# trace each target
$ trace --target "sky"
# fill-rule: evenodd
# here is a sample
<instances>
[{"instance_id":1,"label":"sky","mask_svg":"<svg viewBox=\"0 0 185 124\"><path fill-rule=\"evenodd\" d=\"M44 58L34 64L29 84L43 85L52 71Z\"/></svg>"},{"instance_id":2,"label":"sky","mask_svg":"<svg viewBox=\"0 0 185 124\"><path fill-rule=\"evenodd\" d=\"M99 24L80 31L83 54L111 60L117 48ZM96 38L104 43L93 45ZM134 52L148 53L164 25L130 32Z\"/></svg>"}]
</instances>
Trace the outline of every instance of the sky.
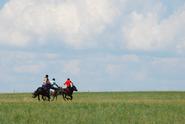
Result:
<instances>
[{"instance_id":1,"label":"sky","mask_svg":"<svg viewBox=\"0 0 185 124\"><path fill-rule=\"evenodd\" d=\"M1 0L0 3L0 86L0 92L32 92L38 87L42 85L43 78L47 73L50 79L55 78L57 83L62 86L66 79L70 78L80 91L185 91L185 1L183 0L76 0L78 1L70 0Z\"/></svg>"}]
</instances>

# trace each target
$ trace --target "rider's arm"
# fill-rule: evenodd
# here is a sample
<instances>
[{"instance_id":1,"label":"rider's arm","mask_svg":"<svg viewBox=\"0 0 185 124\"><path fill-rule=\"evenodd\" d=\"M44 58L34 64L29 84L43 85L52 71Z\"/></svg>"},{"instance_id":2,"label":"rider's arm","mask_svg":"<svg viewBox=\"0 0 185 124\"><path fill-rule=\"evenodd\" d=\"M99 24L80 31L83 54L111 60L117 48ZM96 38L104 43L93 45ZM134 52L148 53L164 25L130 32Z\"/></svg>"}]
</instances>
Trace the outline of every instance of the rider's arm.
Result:
<instances>
[{"instance_id":1,"label":"rider's arm","mask_svg":"<svg viewBox=\"0 0 185 124\"><path fill-rule=\"evenodd\" d=\"M46 84L46 80L48 79L44 78L43 80L43 84Z\"/></svg>"},{"instance_id":2,"label":"rider's arm","mask_svg":"<svg viewBox=\"0 0 185 124\"><path fill-rule=\"evenodd\" d=\"M59 87L56 83L52 84L59 88Z\"/></svg>"},{"instance_id":3,"label":"rider's arm","mask_svg":"<svg viewBox=\"0 0 185 124\"><path fill-rule=\"evenodd\" d=\"M70 84L71 83L70 85L73 86L73 82L71 80Z\"/></svg>"}]
</instances>

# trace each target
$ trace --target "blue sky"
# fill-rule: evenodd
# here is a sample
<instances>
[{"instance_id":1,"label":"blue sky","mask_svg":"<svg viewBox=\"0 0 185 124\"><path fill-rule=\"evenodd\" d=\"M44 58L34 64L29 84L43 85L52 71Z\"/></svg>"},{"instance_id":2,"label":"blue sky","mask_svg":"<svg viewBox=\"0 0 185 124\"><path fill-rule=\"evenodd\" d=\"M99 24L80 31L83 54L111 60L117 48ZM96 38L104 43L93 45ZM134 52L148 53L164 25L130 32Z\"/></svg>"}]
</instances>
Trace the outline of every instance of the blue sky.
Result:
<instances>
[{"instance_id":1,"label":"blue sky","mask_svg":"<svg viewBox=\"0 0 185 124\"><path fill-rule=\"evenodd\" d=\"M72 0L2 0L0 3L0 83L0 92L31 92L42 85L42 81L45 74L49 75L50 79L55 78L61 86L67 78L71 78L80 91L143 91L174 90L180 91L185 90L185 36L185 0L146 0L82 0L74 1Z\"/></svg>"}]
</instances>

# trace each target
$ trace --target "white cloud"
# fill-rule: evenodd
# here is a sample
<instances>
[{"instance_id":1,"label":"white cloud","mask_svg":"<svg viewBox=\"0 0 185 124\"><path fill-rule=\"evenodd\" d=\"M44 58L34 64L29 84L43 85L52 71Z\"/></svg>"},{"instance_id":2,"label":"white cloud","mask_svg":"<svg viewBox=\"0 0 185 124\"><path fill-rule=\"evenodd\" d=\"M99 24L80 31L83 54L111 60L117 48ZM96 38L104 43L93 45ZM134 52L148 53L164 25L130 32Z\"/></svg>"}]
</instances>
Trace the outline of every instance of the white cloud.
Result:
<instances>
[{"instance_id":1,"label":"white cloud","mask_svg":"<svg viewBox=\"0 0 185 124\"><path fill-rule=\"evenodd\" d=\"M2 69L2 73L10 73L15 75L24 74L34 74L43 73L49 69L55 68L54 67L53 65L59 64L60 64L60 56L59 54L51 53L40 53L34 52L36 53L31 52L17 51L9 52L11 51L1 51L0 54L0 66ZM57 65L59 66L61 65ZM18 73L20 74L17 74Z\"/></svg>"},{"instance_id":2,"label":"white cloud","mask_svg":"<svg viewBox=\"0 0 185 124\"><path fill-rule=\"evenodd\" d=\"M15 72L22 73L29 73L34 74L38 73L43 69L43 65L39 64L34 64L30 65L25 65L17 66L14 68Z\"/></svg>"},{"instance_id":3,"label":"white cloud","mask_svg":"<svg viewBox=\"0 0 185 124\"><path fill-rule=\"evenodd\" d=\"M160 3L154 10L152 9L145 13L140 13L136 11L134 11L130 14L130 18L128 23L123 28L124 40L126 47L127 48L131 50L145 50L149 51L153 50L157 50L162 49L160 50L174 49L178 49L179 44L184 44L185 34L185 6L184 6L176 12L175 12L168 17L166 18L162 18L161 20L161 13L163 13L164 8Z\"/></svg>"},{"instance_id":4,"label":"white cloud","mask_svg":"<svg viewBox=\"0 0 185 124\"><path fill-rule=\"evenodd\" d=\"M181 70L181 69L185 69L185 64L184 66L185 59L183 58L173 57L170 57L166 58L154 58L153 63L152 61L152 65L157 66L161 69L163 68L167 68L166 69L174 71L174 69Z\"/></svg>"},{"instance_id":5,"label":"white cloud","mask_svg":"<svg viewBox=\"0 0 185 124\"><path fill-rule=\"evenodd\" d=\"M91 1L87 0L80 0L76 1L68 0L9 0L6 4L0 11L0 44L7 44L15 46L26 46L32 43L43 44L49 39L52 38L65 43L66 44L75 47L82 47L85 43L85 45L89 44L87 41L97 34L101 33L105 29L107 25L111 23L117 14L117 10L115 5L114 5L112 0L106 1L108 0L95 0Z\"/></svg>"},{"instance_id":6,"label":"white cloud","mask_svg":"<svg viewBox=\"0 0 185 124\"><path fill-rule=\"evenodd\" d=\"M111 76L116 77L116 76L120 76L121 71L123 71L123 67L122 69L121 65L112 64L108 64L106 68L106 72Z\"/></svg>"},{"instance_id":7,"label":"white cloud","mask_svg":"<svg viewBox=\"0 0 185 124\"><path fill-rule=\"evenodd\" d=\"M185 49L185 40L181 40L183 41L176 46L177 52L178 53L182 55L184 55Z\"/></svg>"},{"instance_id":8,"label":"white cloud","mask_svg":"<svg viewBox=\"0 0 185 124\"><path fill-rule=\"evenodd\" d=\"M108 64L106 64L105 68L105 72L111 77L115 78L120 77L125 77L127 75L132 75L133 72L134 74L136 70L137 72L137 68L135 71L135 69L131 69L131 67L130 67L132 64L137 65L135 64L141 63L142 59L142 58L136 55L132 54L128 54L126 55L111 56L107 56L109 57L104 58ZM141 78L141 75L137 76L139 77L140 76Z\"/></svg>"},{"instance_id":9,"label":"white cloud","mask_svg":"<svg viewBox=\"0 0 185 124\"><path fill-rule=\"evenodd\" d=\"M107 55L102 59L109 62L113 62L113 61L117 63L122 63L131 62L129 63L134 62L139 62L140 60L140 56L133 54L118 55L114 55L111 54Z\"/></svg>"},{"instance_id":10,"label":"white cloud","mask_svg":"<svg viewBox=\"0 0 185 124\"><path fill-rule=\"evenodd\" d=\"M140 82L149 80L148 72L143 71L139 71L137 72L136 72L131 76L134 81L136 82Z\"/></svg>"},{"instance_id":11,"label":"white cloud","mask_svg":"<svg viewBox=\"0 0 185 124\"><path fill-rule=\"evenodd\" d=\"M68 0L9 0L4 7L0 9L0 49L0 75L2 88L11 86L16 89L21 89L20 85L26 88L25 82L39 82L30 85L36 86L42 80L42 76L47 73L51 77L55 77L59 82L63 82L68 77L74 79L79 87L86 90L91 88L95 90L100 89L121 89L125 88L125 90L132 89L139 89L138 87L145 89L153 89L155 85L157 90L161 83L166 82L165 86L170 84L169 82L175 83L170 88L178 87L177 84L181 87L184 81L185 60L178 54L175 58L176 53L172 53L176 50L184 56L185 48L185 7L174 7L172 11L164 12L167 8L162 4L160 0L151 1L141 0L130 1L126 0L80 0L76 1ZM90 46L95 45L94 49L89 49L85 46ZM87 48L82 50L74 49L71 52L71 48ZM58 49L63 45L68 45L63 49ZM120 49L123 42L125 50ZM24 48L16 48L15 46L26 47ZM150 51L152 50L156 52L144 52L142 51ZM160 50L169 52L162 53ZM155 57L157 56L164 56L166 57ZM171 58L166 56L174 56ZM119 83L116 86L115 82ZM176 2L169 2L171 4Z\"/></svg>"},{"instance_id":12,"label":"white cloud","mask_svg":"<svg viewBox=\"0 0 185 124\"><path fill-rule=\"evenodd\" d=\"M134 55L131 54L127 54L129 55L125 55L118 57L120 58L117 58L118 61L127 62L139 62L140 61L140 57L136 55L132 54Z\"/></svg>"},{"instance_id":13,"label":"white cloud","mask_svg":"<svg viewBox=\"0 0 185 124\"><path fill-rule=\"evenodd\" d=\"M73 75L80 75L81 68L80 67L81 64L79 60L69 60L68 62L64 63L64 72L68 74L68 75L72 74Z\"/></svg>"}]
</instances>

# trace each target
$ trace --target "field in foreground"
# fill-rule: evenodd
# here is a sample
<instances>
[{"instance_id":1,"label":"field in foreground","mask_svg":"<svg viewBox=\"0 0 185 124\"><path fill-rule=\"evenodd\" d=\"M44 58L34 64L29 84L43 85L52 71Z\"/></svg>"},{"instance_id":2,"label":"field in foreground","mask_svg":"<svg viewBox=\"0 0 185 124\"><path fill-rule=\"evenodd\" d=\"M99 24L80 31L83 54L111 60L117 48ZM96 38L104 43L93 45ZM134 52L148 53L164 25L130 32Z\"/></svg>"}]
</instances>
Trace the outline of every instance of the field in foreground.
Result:
<instances>
[{"instance_id":1,"label":"field in foreground","mask_svg":"<svg viewBox=\"0 0 185 124\"><path fill-rule=\"evenodd\" d=\"M38 102L37 99L33 99L30 94L0 94L0 124L185 124L185 92L109 92L105 93L74 93L74 101L65 102L60 95L57 101L49 102Z\"/></svg>"}]
</instances>

